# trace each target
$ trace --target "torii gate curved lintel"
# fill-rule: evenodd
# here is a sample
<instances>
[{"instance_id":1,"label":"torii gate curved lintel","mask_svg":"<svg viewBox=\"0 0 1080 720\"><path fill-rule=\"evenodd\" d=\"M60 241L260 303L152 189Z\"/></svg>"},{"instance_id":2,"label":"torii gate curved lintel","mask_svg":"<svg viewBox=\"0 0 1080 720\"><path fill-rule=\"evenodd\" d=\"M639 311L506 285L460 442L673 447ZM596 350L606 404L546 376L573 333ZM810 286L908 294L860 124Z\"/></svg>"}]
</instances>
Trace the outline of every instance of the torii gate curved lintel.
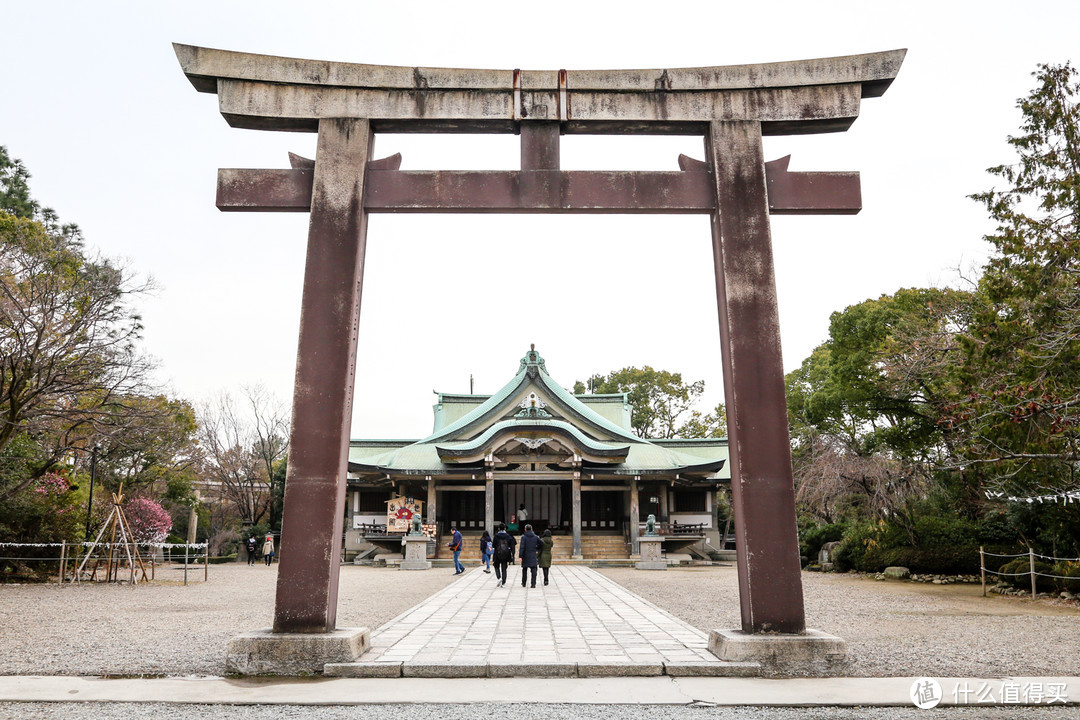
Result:
<instances>
[{"instance_id":1,"label":"torii gate curved lintel","mask_svg":"<svg viewBox=\"0 0 1080 720\"><path fill-rule=\"evenodd\" d=\"M175 44L176 55L195 89L218 95L220 111L232 127L318 132L315 162L295 158L291 170L219 170L217 205L223 210L311 212L284 514L289 546L280 563L274 623L274 633L329 633L335 630L338 569L367 217L370 212L706 213L711 216L730 452L743 632L804 633L805 627L791 465L768 214L856 213L861 207L858 173L791 173L785 158L766 164L762 152L763 135L843 131L857 118L862 99L881 96L895 77L907 51L752 65L656 70L566 71L476 70L363 65L265 56ZM375 132L515 132L522 136L521 171L399 171L400 157L372 161L372 142ZM680 157L680 170L669 172L568 172L559 169L559 136L572 133L690 134L704 137L705 162Z\"/></svg>"}]
</instances>

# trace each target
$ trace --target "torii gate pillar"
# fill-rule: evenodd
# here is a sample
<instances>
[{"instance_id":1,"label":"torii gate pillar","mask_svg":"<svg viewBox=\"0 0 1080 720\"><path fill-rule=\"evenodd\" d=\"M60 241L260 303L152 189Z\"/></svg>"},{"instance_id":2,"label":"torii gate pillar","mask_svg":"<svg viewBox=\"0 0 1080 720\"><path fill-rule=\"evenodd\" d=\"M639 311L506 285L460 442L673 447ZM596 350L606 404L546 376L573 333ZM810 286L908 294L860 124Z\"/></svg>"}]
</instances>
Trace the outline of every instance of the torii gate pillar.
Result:
<instances>
[{"instance_id":1,"label":"torii gate pillar","mask_svg":"<svg viewBox=\"0 0 1080 720\"><path fill-rule=\"evenodd\" d=\"M789 173L787 158L764 162L763 135L843 131L858 117L861 99L881 96L898 72L906 51L759 65L637 71L507 71L390 67L291 59L175 45L183 70L197 90L218 94L221 113L234 127L319 132L315 161L294 157L292 170L220 170L217 205L223 210L311 212L283 527L286 548L280 565L273 629L230 642L229 670L265 674L321 672L324 663L346 661L363 651L368 631L336 629L338 572L367 216L371 212L651 213L705 213L711 216L736 528L742 629L714 631L709 646L723 659L821 664L843 656L843 641L805 628L788 430L768 214L855 213L862 207L858 173ZM400 171L400 157L371 161L373 134L380 132L519 132L522 142L521 171ZM675 172L576 172L559 170L559 136L566 133L683 134L704 137L706 162L681 157Z\"/></svg>"}]
</instances>

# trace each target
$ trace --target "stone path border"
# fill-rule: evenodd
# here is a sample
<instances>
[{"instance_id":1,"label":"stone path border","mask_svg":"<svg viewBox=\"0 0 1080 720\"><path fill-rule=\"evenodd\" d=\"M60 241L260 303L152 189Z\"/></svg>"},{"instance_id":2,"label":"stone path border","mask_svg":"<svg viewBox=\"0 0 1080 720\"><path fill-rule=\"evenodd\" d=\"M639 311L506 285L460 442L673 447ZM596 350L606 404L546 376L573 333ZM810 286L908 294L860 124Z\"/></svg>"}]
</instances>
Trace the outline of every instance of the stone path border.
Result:
<instances>
[{"instance_id":1,"label":"stone path border","mask_svg":"<svg viewBox=\"0 0 1080 720\"><path fill-rule=\"evenodd\" d=\"M476 568L443 590L372 632L370 649L355 663L326 664L325 675L335 677L381 677L471 678L490 677L753 676L761 672L757 662L723 662L708 650L708 636L589 568L566 566L553 567L549 586L521 587L519 566L513 566L506 586L498 586L494 576Z\"/></svg>"},{"instance_id":2,"label":"stone path border","mask_svg":"<svg viewBox=\"0 0 1080 720\"><path fill-rule=\"evenodd\" d=\"M0 702L111 703L165 703L211 705L327 705L520 703L537 704L537 697L560 703L591 705L659 705L807 707L914 707L910 694L915 678L806 678L784 679L742 678L579 678L429 679L420 687L411 679L365 679L343 678L305 680L210 678L109 679L65 676L0 676ZM973 705L992 706L1076 706L1080 697L1080 677L1058 677L987 679L938 677L943 697L940 707ZM1002 703L1005 684L1049 687L1051 683L1063 685L1067 703L1023 699ZM953 699L959 688L973 688L983 684L990 686L992 700L969 695L963 703Z\"/></svg>"}]
</instances>

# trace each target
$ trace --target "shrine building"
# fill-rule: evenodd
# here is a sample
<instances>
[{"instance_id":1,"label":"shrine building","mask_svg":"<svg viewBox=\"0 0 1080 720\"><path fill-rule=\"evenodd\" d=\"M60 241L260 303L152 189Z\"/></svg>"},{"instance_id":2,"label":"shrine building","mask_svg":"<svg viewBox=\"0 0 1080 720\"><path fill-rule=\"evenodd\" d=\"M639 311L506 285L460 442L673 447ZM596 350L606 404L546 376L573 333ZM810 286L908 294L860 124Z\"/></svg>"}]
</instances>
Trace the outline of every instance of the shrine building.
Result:
<instances>
[{"instance_id":1,"label":"shrine building","mask_svg":"<svg viewBox=\"0 0 1080 720\"><path fill-rule=\"evenodd\" d=\"M492 395L438 393L432 434L421 440L351 440L349 453L345 550L358 553L387 538L387 506L393 498L408 498L423 508L424 520L442 538L453 525L466 534L466 554L478 554L476 543L467 542L501 521L514 527L520 505L526 506L527 520L538 534L549 528L556 540L554 558L568 560L628 559L638 554L638 538L649 514L655 515L666 553L690 553L707 559L711 550L721 549L726 517L716 518L716 490L730 481L727 439L641 439L632 431L628 393L572 395L549 375L543 358L533 348L522 358L517 372L503 388Z\"/></svg>"}]
</instances>

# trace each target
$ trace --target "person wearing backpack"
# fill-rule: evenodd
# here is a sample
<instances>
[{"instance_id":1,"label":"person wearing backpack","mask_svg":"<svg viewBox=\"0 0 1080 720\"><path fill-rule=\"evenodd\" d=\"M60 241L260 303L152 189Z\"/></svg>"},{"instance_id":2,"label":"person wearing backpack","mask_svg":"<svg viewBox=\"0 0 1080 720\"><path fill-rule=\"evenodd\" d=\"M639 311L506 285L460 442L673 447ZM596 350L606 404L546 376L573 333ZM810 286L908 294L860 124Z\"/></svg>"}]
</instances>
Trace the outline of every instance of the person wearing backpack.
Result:
<instances>
[{"instance_id":1,"label":"person wearing backpack","mask_svg":"<svg viewBox=\"0 0 1080 720\"><path fill-rule=\"evenodd\" d=\"M485 530L480 541L481 557L481 562L486 566L483 572L489 574L491 571L491 560L493 552L493 543L489 532Z\"/></svg>"},{"instance_id":2,"label":"person wearing backpack","mask_svg":"<svg viewBox=\"0 0 1080 720\"><path fill-rule=\"evenodd\" d=\"M513 563L514 552L516 541L513 536L508 533L506 524L500 523L496 534L493 539L493 545L497 586L505 586L508 565Z\"/></svg>"}]
</instances>

